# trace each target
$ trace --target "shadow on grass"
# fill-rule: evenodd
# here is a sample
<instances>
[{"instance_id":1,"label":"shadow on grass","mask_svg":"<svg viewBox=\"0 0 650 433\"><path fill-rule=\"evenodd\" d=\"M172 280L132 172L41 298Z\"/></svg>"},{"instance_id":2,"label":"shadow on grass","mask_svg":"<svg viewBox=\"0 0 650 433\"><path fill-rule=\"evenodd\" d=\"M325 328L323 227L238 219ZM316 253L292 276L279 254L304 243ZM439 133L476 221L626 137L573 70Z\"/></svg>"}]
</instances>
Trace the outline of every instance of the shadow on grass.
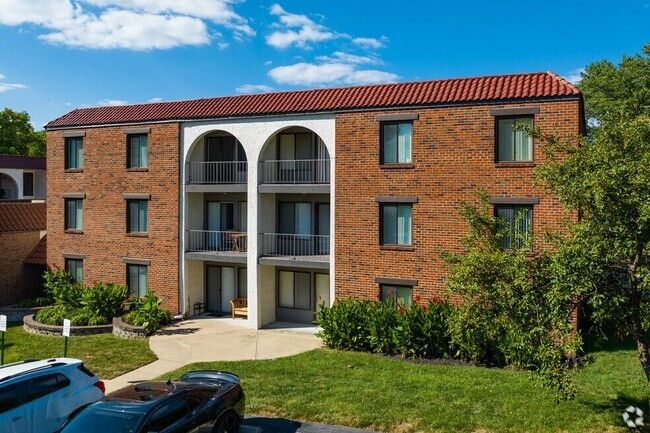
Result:
<instances>
[{"instance_id":1,"label":"shadow on grass","mask_svg":"<svg viewBox=\"0 0 650 433\"><path fill-rule=\"evenodd\" d=\"M627 407L632 406L640 408L644 413L644 418L648 419L648 400L646 399L633 397L625 394L618 394L616 398L610 400L604 404L593 404L585 403L585 405L590 407L597 411L601 412L607 416L607 420L610 425L624 427L624 423L622 417L623 413ZM628 431L637 432L650 432L650 426L647 425L636 429L631 429Z\"/></svg>"},{"instance_id":2,"label":"shadow on grass","mask_svg":"<svg viewBox=\"0 0 650 433\"><path fill-rule=\"evenodd\" d=\"M612 336L607 337L600 335L583 335L584 344L584 348L587 353L598 351L609 352L614 352L630 350L636 351L636 347L631 337L623 338Z\"/></svg>"}]
</instances>

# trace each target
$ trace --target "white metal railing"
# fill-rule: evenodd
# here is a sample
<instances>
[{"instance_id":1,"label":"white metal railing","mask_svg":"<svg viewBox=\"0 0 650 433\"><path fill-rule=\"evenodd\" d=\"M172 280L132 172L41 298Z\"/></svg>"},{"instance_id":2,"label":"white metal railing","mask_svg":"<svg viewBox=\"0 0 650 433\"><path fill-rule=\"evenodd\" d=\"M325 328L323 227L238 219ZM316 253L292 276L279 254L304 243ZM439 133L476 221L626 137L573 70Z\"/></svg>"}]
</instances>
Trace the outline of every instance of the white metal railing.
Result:
<instances>
[{"instance_id":1,"label":"white metal railing","mask_svg":"<svg viewBox=\"0 0 650 433\"><path fill-rule=\"evenodd\" d=\"M325 184L330 183L330 159L317 159L315 160L270 160L261 162L262 183L268 183L275 184L279 183L286 184L304 184L308 183Z\"/></svg>"},{"instance_id":2,"label":"white metal railing","mask_svg":"<svg viewBox=\"0 0 650 433\"><path fill-rule=\"evenodd\" d=\"M228 252L247 252L247 234L243 232L228 231L187 230L187 251L205 251Z\"/></svg>"},{"instance_id":3,"label":"white metal railing","mask_svg":"<svg viewBox=\"0 0 650 433\"><path fill-rule=\"evenodd\" d=\"M187 162L188 184L194 184L247 183L247 161L228 161L224 162Z\"/></svg>"},{"instance_id":4,"label":"white metal railing","mask_svg":"<svg viewBox=\"0 0 650 433\"><path fill-rule=\"evenodd\" d=\"M298 256L321 255L330 255L330 236L322 235L283 234L274 233L262 233L262 254L270 256Z\"/></svg>"}]
</instances>

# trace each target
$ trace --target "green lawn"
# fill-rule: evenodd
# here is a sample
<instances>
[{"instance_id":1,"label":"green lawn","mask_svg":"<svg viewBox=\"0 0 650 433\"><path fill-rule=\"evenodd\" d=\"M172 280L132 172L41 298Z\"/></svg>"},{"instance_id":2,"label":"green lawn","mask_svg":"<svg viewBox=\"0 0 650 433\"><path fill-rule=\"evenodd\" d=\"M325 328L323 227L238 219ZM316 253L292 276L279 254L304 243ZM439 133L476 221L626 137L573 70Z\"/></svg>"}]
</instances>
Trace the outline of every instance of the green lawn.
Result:
<instances>
[{"instance_id":1,"label":"green lawn","mask_svg":"<svg viewBox=\"0 0 650 433\"><path fill-rule=\"evenodd\" d=\"M118 338L111 334L101 334L93 336L70 337L68 341L68 357L82 359L87 367L102 380L110 379L156 360L155 354L149 349L148 340L130 340ZM5 341L5 363L8 363L31 358L36 359L56 357L62 357L64 353L64 338L35 335L24 331L21 323L8 325Z\"/></svg>"},{"instance_id":2,"label":"green lawn","mask_svg":"<svg viewBox=\"0 0 650 433\"><path fill-rule=\"evenodd\" d=\"M177 378L184 372L194 369L220 369L234 372L241 376L247 396L247 413L342 425L391 432L423 431L428 432L624 432L620 414L630 403L647 409L647 392L641 367L634 351L612 348L592 353L590 363L578 374L579 397L573 401L556 404L550 391L536 387L526 372L476 367L417 364L375 355L322 349L287 358L265 361L199 363L168 373L164 378Z\"/></svg>"}]
</instances>

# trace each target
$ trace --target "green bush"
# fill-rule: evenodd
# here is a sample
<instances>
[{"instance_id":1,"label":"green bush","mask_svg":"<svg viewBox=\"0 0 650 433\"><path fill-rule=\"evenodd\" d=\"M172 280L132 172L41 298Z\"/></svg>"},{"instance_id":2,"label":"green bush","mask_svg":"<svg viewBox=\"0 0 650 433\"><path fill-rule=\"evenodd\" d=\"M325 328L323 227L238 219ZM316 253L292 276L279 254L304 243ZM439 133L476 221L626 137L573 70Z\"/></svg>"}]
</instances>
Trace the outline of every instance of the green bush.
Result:
<instances>
[{"instance_id":1,"label":"green bush","mask_svg":"<svg viewBox=\"0 0 650 433\"><path fill-rule=\"evenodd\" d=\"M70 319L72 326L91 326L107 324L111 323L113 317L122 315L124 311L124 303L131 296L127 287L111 283L94 283L92 287L85 288L82 284L73 282L69 273L62 269L56 267L46 270L44 275L46 295L53 301L54 305L44 308L37 313L35 318L37 322L45 324L62 326L64 318Z\"/></svg>"},{"instance_id":2,"label":"green bush","mask_svg":"<svg viewBox=\"0 0 650 433\"><path fill-rule=\"evenodd\" d=\"M319 311L317 322L321 329L318 335L329 347L344 350L366 351L387 354L398 354L418 358L439 358L452 356L454 352L451 345L447 323L454 309L450 304L442 301L431 301L426 305L422 306L416 303L411 307L398 306L393 300L377 301L351 299L344 299L336 301L332 307L324 307Z\"/></svg>"},{"instance_id":3,"label":"green bush","mask_svg":"<svg viewBox=\"0 0 650 433\"><path fill-rule=\"evenodd\" d=\"M109 323L113 317L121 316L124 311L124 303L130 298L130 290L125 286L112 283L95 283L92 288L87 288L82 292L81 305L86 309L90 311L93 316L106 318Z\"/></svg>"},{"instance_id":4,"label":"green bush","mask_svg":"<svg viewBox=\"0 0 650 433\"><path fill-rule=\"evenodd\" d=\"M162 326L171 321L171 314L169 310L160 307L162 300L155 295L153 291L148 291L144 297L134 300L131 305L130 310L123 318L123 321L131 325L144 327L150 333L154 332Z\"/></svg>"},{"instance_id":5,"label":"green bush","mask_svg":"<svg viewBox=\"0 0 650 433\"><path fill-rule=\"evenodd\" d=\"M54 299L47 297L38 297L30 299L25 299L20 301L15 305L19 308L30 308L50 306L54 303Z\"/></svg>"}]
</instances>

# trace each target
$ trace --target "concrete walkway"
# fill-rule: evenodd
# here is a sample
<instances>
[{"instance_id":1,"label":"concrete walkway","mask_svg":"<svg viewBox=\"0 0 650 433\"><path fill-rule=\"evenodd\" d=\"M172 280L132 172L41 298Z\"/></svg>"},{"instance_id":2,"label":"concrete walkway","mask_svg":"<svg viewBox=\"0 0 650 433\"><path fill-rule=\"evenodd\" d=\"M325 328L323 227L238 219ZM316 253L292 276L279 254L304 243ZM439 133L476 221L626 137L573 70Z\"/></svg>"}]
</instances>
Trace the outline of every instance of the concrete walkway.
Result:
<instances>
[{"instance_id":1,"label":"concrete walkway","mask_svg":"<svg viewBox=\"0 0 650 433\"><path fill-rule=\"evenodd\" d=\"M294 355L323 346L315 334L315 327L303 327L292 324L276 322L266 329L254 330L247 328L244 320L233 320L229 318L216 318L208 316L199 316L175 323L151 337L149 341L150 348L157 356L158 360L116 378L105 381L107 394L134 383L152 379L167 372L191 363L209 361L226 361L272 359Z\"/></svg>"}]
</instances>

